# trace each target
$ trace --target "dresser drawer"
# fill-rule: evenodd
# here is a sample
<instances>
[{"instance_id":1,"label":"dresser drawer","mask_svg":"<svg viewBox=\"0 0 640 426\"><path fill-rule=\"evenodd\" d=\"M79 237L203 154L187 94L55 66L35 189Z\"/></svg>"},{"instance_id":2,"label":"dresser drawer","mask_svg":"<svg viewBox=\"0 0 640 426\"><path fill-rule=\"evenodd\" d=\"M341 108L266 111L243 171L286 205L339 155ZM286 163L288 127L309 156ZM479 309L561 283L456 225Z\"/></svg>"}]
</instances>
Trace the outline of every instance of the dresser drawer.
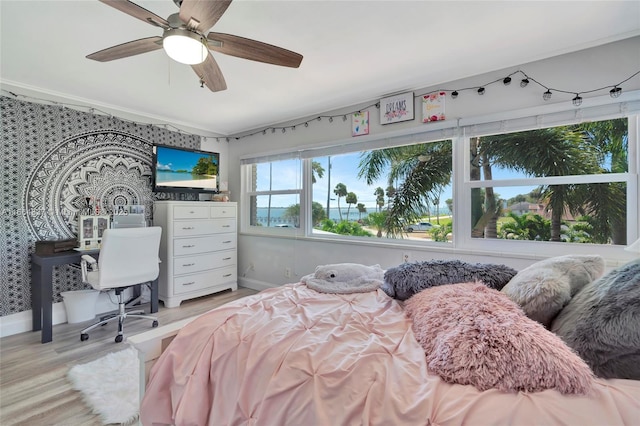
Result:
<instances>
[{"instance_id":1,"label":"dresser drawer","mask_svg":"<svg viewBox=\"0 0 640 426\"><path fill-rule=\"evenodd\" d=\"M200 273L182 276L174 278L174 294L181 294L217 286L226 282L236 281L237 275L237 270L235 265L226 267Z\"/></svg>"},{"instance_id":2,"label":"dresser drawer","mask_svg":"<svg viewBox=\"0 0 640 426\"><path fill-rule=\"evenodd\" d=\"M222 233L201 237L181 238L173 240L173 252L175 256L189 255L224 250L233 249L237 247L237 235L234 233Z\"/></svg>"},{"instance_id":3,"label":"dresser drawer","mask_svg":"<svg viewBox=\"0 0 640 426\"><path fill-rule=\"evenodd\" d=\"M209 207L204 205L202 206L174 206L173 209L174 219L205 219L209 218Z\"/></svg>"},{"instance_id":4,"label":"dresser drawer","mask_svg":"<svg viewBox=\"0 0 640 426\"><path fill-rule=\"evenodd\" d=\"M236 232L236 222L234 218L224 218L220 219L201 220L187 221L174 221L173 226L174 236L178 237L187 236L200 236L206 234L223 233Z\"/></svg>"},{"instance_id":5,"label":"dresser drawer","mask_svg":"<svg viewBox=\"0 0 640 426\"><path fill-rule=\"evenodd\" d=\"M236 264L236 250L228 250L197 255L175 258L173 259L174 275L178 275L204 271L210 269L222 267Z\"/></svg>"},{"instance_id":6,"label":"dresser drawer","mask_svg":"<svg viewBox=\"0 0 640 426\"><path fill-rule=\"evenodd\" d=\"M210 207L210 213L212 218L236 218L236 209L234 206L226 205L222 205L220 206L214 206Z\"/></svg>"}]
</instances>

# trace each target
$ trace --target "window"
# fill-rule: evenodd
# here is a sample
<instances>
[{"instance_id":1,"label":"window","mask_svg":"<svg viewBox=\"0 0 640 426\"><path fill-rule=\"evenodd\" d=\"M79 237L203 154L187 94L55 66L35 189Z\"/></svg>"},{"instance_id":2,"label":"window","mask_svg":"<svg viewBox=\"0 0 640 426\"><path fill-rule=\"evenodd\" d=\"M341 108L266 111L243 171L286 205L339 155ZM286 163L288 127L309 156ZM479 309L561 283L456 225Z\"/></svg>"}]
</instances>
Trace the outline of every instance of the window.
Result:
<instances>
[{"instance_id":1,"label":"window","mask_svg":"<svg viewBox=\"0 0 640 426\"><path fill-rule=\"evenodd\" d=\"M313 234L329 233L349 236L400 239L409 239L419 241L449 241L451 229L451 214L449 210L452 187L452 140L446 140L321 157L312 158L312 171L313 193L312 214ZM432 227L410 225L421 222L434 223Z\"/></svg>"},{"instance_id":2,"label":"window","mask_svg":"<svg viewBox=\"0 0 640 426\"><path fill-rule=\"evenodd\" d=\"M244 180L246 201L249 206L248 223L251 228L266 228L283 229L300 227L300 197L302 190L301 168L302 163L299 158L248 164L244 166Z\"/></svg>"},{"instance_id":3,"label":"window","mask_svg":"<svg viewBox=\"0 0 640 426\"><path fill-rule=\"evenodd\" d=\"M349 239L355 244L380 243L417 247L421 246L549 256L566 253L570 243L572 253L611 256L640 234L637 216L640 157L638 115L621 118L619 104L606 104L576 111L563 110L535 116L520 112L512 114L513 118L502 121L459 120L434 127L414 128L378 139L342 141L328 147L297 149L296 159L264 158L264 162L243 160L246 169L244 185L249 181L249 209L243 207L244 214L249 216L250 232L278 228L285 235L290 226L298 230L296 235L312 238ZM640 104L625 104L634 111L640 110Z\"/></svg>"},{"instance_id":4,"label":"window","mask_svg":"<svg viewBox=\"0 0 640 426\"><path fill-rule=\"evenodd\" d=\"M469 200L472 238L495 238L558 242L627 245L627 207L629 134L626 118L517 132L473 137L468 139L469 153L468 178L473 184Z\"/></svg>"}]
</instances>

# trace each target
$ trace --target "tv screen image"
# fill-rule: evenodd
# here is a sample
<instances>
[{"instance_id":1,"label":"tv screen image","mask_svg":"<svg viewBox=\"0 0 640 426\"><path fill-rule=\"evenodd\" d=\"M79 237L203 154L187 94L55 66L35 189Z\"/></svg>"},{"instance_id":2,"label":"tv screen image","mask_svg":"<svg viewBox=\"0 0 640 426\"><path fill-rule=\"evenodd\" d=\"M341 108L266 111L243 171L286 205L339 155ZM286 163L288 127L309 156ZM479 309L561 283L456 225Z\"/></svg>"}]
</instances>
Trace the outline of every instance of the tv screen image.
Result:
<instances>
[{"instance_id":1,"label":"tv screen image","mask_svg":"<svg viewBox=\"0 0 640 426\"><path fill-rule=\"evenodd\" d=\"M219 160L219 153L160 145L154 145L153 171L154 191L159 192L218 192Z\"/></svg>"}]
</instances>

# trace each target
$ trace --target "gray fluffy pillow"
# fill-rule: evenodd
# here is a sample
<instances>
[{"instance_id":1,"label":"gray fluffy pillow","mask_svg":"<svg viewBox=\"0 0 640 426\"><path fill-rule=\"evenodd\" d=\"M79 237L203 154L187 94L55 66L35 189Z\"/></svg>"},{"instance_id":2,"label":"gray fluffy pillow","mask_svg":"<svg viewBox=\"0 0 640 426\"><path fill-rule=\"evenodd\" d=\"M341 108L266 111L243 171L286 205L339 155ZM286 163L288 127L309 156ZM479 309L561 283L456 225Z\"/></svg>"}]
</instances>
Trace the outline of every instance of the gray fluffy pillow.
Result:
<instances>
[{"instance_id":1,"label":"gray fluffy pillow","mask_svg":"<svg viewBox=\"0 0 640 426\"><path fill-rule=\"evenodd\" d=\"M520 305L528 317L548 327L555 316L568 304L572 297L583 287L601 276L604 271L604 261L602 257L597 255L566 255L546 259L535 263L519 272L502 290L509 298Z\"/></svg>"},{"instance_id":2,"label":"gray fluffy pillow","mask_svg":"<svg viewBox=\"0 0 640 426\"><path fill-rule=\"evenodd\" d=\"M424 289L445 284L452 284L476 281L480 281L488 287L499 290L516 275L517 271L507 266L498 264L468 263L457 260L434 260L428 261L405 263L387 270L384 275L384 282L382 289L389 296L399 300L405 300Z\"/></svg>"},{"instance_id":3,"label":"gray fluffy pillow","mask_svg":"<svg viewBox=\"0 0 640 426\"><path fill-rule=\"evenodd\" d=\"M587 285L573 297L567 306L560 312L551 325L551 330L559 336L586 361L596 375L605 378L615 378L640 380L640 258L623 266Z\"/></svg>"}]
</instances>

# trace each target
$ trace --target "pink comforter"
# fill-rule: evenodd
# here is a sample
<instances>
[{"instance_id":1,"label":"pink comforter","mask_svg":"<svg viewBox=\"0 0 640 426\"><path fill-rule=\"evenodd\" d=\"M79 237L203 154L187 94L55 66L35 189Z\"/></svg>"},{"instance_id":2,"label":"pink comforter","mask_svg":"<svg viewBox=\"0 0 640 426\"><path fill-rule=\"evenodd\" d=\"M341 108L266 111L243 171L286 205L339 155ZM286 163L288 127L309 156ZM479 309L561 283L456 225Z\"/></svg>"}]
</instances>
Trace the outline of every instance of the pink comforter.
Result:
<instances>
[{"instance_id":1,"label":"pink comforter","mask_svg":"<svg viewBox=\"0 0 640 426\"><path fill-rule=\"evenodd\" d=\"M161 424L192 425L401 425L527 425L531 424L610 425L631 425L640 423L640 382L625 380L598 380L590 397L569 397L552 390L536 393L505 393L495 390L481 392L470 386L448 384L427 372L423 349L417 342L400 304L381 291L340 295L318 293L302 284L290 284L237 300L204 314L183 328L153 367L141 409L141 420L144 425Z\"/></svg>"}]
</instances>

